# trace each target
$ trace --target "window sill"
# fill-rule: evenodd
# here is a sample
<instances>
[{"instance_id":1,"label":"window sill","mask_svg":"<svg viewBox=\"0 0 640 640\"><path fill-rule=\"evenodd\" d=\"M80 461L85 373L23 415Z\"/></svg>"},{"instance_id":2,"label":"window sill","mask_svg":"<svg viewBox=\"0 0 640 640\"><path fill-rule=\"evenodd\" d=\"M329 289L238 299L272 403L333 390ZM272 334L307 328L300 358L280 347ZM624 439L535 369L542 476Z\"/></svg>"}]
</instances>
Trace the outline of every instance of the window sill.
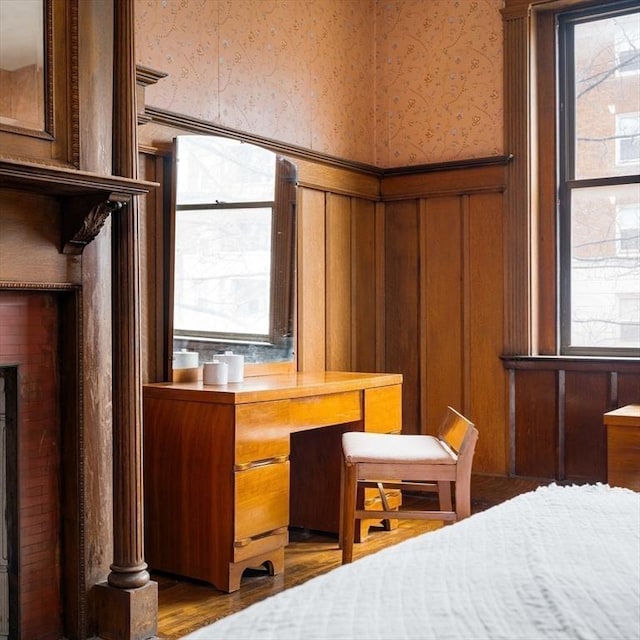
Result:
<instances>
[{"instance_id":1,"label":"window sill","mask_svg":"<svg viewBox=\"0 0 640 640\"><path fill-rule=\"evenodd\" d=\"M640 358L626 357L567 356L547 356L543 355L531 356L503 355L501 358L504 368L509 369L552 370L612 371L633 372L640 373Z\"/></svg>"}]
</instances>

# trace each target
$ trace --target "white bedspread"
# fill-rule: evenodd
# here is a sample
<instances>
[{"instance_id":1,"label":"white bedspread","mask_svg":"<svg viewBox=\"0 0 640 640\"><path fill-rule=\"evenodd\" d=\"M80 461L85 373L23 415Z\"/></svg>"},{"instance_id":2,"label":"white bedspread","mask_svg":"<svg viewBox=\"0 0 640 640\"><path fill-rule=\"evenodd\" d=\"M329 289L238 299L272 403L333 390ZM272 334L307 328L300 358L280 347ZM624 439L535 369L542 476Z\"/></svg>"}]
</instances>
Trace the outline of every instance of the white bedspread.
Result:
<instances>
[{"instance_id":1,"label":"white bedspread","mask_svg":"<svg viewBox=\"0 0 640 640\"><path fill-rule=\"evenodd\" d=\"M552 485L518 497L455 524L393 546L283 592L186 636L187 640L335 640L404 639L429 640L516 640L555 639L640 640L640 493L601 485L561 487Z\"/></svg>"}]
</instances>

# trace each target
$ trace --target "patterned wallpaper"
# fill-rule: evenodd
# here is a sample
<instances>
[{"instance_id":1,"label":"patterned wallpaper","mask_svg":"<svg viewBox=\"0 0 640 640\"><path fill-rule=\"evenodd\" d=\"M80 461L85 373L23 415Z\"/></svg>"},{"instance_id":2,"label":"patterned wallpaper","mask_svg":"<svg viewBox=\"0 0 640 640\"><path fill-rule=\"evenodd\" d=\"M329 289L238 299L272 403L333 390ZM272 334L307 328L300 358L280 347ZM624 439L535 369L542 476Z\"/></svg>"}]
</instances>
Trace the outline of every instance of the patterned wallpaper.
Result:
<instances>
[{"instance_id":1,"label":"patterned wallpaper","mask_svg":"<svg viewBox=\"0 0 640 640\"><path fill-rule=\"evenodd\" d=\"M147 104L350 160L388 167L502 154L502 69L501 0L136 0L136 62L170 74L146 90Z\"/></svg>"},{"instance_id":2,"label":"patterned wallpaper","mask_svg":"<svg viewBox=\"0 0 640 640\"><path fill-rule=\"evenodd\" d=\"M503 152L502 129L503 102L502 79L502 43L501 0L381 0L377 2L376 21L378 25L376 71L377 82L376 147L377 165L384 167L401 166L499 155Z\"/></svg>"}]
</instances>

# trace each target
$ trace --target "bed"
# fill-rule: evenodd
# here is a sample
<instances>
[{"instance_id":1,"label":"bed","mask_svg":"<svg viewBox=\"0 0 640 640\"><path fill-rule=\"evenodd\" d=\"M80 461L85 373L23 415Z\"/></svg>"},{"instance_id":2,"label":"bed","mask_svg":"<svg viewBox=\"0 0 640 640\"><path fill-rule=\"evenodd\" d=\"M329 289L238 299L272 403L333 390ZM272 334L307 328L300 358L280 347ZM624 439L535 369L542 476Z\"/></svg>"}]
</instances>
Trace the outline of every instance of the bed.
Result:
<instances>
[{"instance_id":1,"label":"bed","mask_svg":"<svg viewBox=\"0 0 640 640\"><path fill-rule=\"evenodd\" d=\"M363 639L512 640L559 639L640 640L640 493L600 484L562 487L554 484L526 493L455 524L413 538L336 569L251 606L186 636L184 640L339 640Z\"/></svg>"}]
</instances>

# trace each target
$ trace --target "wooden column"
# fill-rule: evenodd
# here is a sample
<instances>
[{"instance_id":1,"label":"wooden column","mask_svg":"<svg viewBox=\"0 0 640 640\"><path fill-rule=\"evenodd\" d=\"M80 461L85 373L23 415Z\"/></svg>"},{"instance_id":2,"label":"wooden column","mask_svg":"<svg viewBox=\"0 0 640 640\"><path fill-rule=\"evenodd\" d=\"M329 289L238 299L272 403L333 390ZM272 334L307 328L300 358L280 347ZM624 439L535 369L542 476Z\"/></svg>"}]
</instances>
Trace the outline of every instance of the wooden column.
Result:
<instances>
[{"instance_id":1,"label":"wooden column","mask_svg":"<svg viewBox=\"0 0 640 640\"><path fill-rule=\"evenodd\" d=\"M106 585L102 585L103 598L100 603L99 630L101 637L122 640L142 640L156 636L157 627L157 584L151 581L144 558L143 515L141 378L140 373L139 244L137 199L133 196L127 205L112 216L112 309L113 341L113 561ZM137 179L137 123L133 0L117 0L114 4L114 70L113 173L124 177Z\"/></svg>"},{"instance_id":2,"label":"wooden column","mask_svg":"<svg viewBox=\"0 0 640 640\"><path fill-rule=\"evenodd\" d=\"M113 348L113 426L114 448L114 560L108 580L110 585L121 588L143 587L149 580L143 549L141 406L141 390L139 341L140 323L139 295L140 285L138 245L139 241L137 200L132 198L129 204L113 216L112 227L113 288L112 297ZM137 179L137 114L135 98L135 67L133 59L133 0L115 2L114 81L114 174Z\"/></svg>"},{"instance_id":3,"label":"wooden column","mask_svg":"<svg viewBox=\"0 0 640 640\"><path fill-rule=\"evenodd\" d=\"M505 324L504 353L529 355L532 341L531 316L532 289L530 275L531 246L529 133L530 127L529 78L529 33L530 25L529 10L530 0L509 0L502 9L504 33L504 76L505 152L513 156L507 168L507 188L505 192Z\"/></svg>"}]
</instances>

